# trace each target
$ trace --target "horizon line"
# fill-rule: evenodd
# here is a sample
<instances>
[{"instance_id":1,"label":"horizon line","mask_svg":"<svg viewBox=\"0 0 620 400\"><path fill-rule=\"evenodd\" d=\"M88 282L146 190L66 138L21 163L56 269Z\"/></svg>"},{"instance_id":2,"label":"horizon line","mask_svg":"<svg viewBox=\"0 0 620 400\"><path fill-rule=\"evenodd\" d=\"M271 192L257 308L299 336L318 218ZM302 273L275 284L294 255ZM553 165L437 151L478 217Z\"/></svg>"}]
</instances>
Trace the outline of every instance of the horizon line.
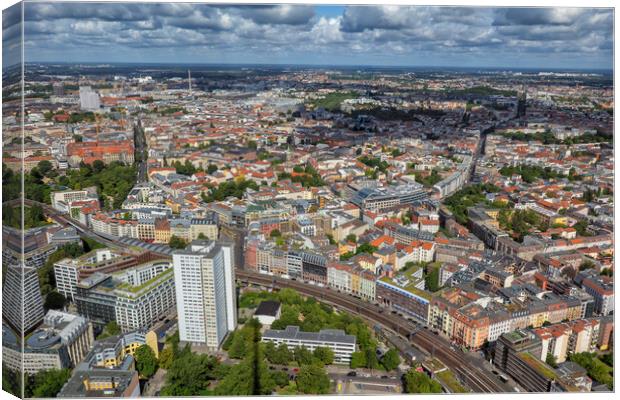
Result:
<instances>
[{"instance_id":1,"label":"horizon line","mask_svg":"<svg viewBox=\"0 0 620 400\"><path fill-rule=\"evenodd\" d=\"M411 68L460 69L489 69L512 70L536 70L540 71L545 70L568 71L598 71L613 72L614 68L596 67L545 67L491 66L457 66L435 65L384 65L362 64L315 64L293 63L236 63L224 62L220 63L212 62L181 62L177 63L167 62L133 62L111 61L27 61L3 66L3 70L19 65L36 64L65 64L69 65L82 64L138 65L150 65L181 66L191 65L202 66L247 66L312 67L317 68L322 67L343 68L341 67L353 68L357 67L366 68L402 69Z\"/></svg>"}]
</instances>

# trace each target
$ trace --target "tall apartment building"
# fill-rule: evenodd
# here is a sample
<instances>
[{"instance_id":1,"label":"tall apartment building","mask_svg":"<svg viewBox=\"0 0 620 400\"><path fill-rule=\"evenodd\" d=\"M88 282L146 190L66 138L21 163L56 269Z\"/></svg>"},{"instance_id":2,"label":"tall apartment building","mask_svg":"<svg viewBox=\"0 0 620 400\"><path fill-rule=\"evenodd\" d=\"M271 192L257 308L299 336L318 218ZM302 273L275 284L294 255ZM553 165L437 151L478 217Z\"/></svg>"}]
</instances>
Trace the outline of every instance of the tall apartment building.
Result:
<instances>
[{"instance_id":1,"label":"tall apartment building","mask_svg":"<svg viewBox=\"0 0 620 400\"><path fill-rule=\"evenodd\" d=\"M92 111L98 110L100 107L100 99L98 93L93 90L90 86L80 86L79 90L80 106L81 110Z\"/></svg>"},{"instance_id":2,"label":"tall apartment building","mask_svg":"<svg viewBox=\"0 0 620 400\"><path fill-rule=\"evenodd\" d=\"M233 264L234 252L233 245L210 241L194 241L184 250L177 251L173 255L174 272L178 318L178 323L181 341L215 350L220 346L227 334L236 328L236 290Z\"/></svg>"},{"instance_id":3,"label":"tall apartment building","mask_svg":"<svg viewBox=\"0 0 620 400\"><path fill-rule=\"evenodd\" d=\"M8 266L4 280L3 295L3 318L19 333L27 333L38 325L43 319L44 314L43 301L40 289L37 270L33 268L11 265Z\"/></svg>"}]
</instances>

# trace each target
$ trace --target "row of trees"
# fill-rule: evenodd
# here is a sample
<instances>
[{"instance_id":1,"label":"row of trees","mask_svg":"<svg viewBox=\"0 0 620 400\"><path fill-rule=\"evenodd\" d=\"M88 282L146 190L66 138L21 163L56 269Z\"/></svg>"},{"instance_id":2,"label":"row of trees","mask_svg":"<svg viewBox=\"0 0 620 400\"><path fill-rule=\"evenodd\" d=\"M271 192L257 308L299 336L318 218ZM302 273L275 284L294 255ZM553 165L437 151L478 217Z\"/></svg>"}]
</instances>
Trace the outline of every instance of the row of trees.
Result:
<instances>
[{"instance_id":1,"label":"row of trees","mask_svg":"<svg viewBox=\"0 0 620 400\"><path fill-rule=\"evenodd\" d=\"M502 229L510 230L513 232L513 236L518 242L522 241L524 236L531 232L534 227L542 231L546 231L549 227L541 218L538 214L531 210L515 210L511 211L503 208L498 215L498 220L499 224Z\"/></svg>"},{"instance_id":2,"label":"row of trees","mask_svg":"<svg viewBox=\"0 0 620 400\"><path fill-rule=\"evenodd\" d=\"M520 175L523 181L528 183L532 183L538 179L550 180L551 179L556 179L562 176L560 174L548 167L542 168L544 167L529 165L519 165L517 166L506 166L502 167L499 171L503 176L509 177L513 175Z\"/></svg>"},{"instance_id":3,"label":"row of trees","mask_svg":"<svg viewBox=\"0 0 620 400\"><path fill-rule=\"evenodd\" d=\"M417 371L412 368L403 376L403 384L405 393L441 393L441 385L436 381L431 379L426 373Z\"/></svg>"},{"instance_id":4,"label":"row of trees","mask_svg":"<svg viewBox=\"0 0 620 400\"><path fill-rule=\"evenodd\" d=\"M51 187L43 182L43 178L50 178L56 175L56 171L52 169L50 161L42 161L28 173L24 175L24 194L26 198L43 203L51 204L50 196ZM14 171L3 164L3 176L2 185L3 201L15 200L19 198L22 190L22 175Z\"/></svg>"},{"instance_id":5,"label":"row of trees","mask_svg":"<svg viewBox=\"0 0 620 400\"><path fill-rule=\"evenodd\" d=\"M293 170L294 174L292 174L285 172L278 174L278 180L284 180L289 179L295 183L301 183L305 187L320 187L325 185L325 182L314 168L309 164L304 167L302 166L295 166Z\"/></svg>"},{"instance_id":6,"label":"row of trees","mask_svg":"<svg viewBox=\"0 0 620 400\"><path fill-rule=\"evenodd\" d=\"M458 191L444 200L444 204L453 214L457 222L463 225L467 224L468 220L467 212L467 208L472 207L479 203L485 201L487 193L497 193L499 188L491 184L477 184L468 186Z\"/></svg>"},{"instance_id":7,"label":"row of trees","mask_svg":"<svg viewBox=\"0 0 620 400\"><path fill-rule=\"evenodd\" d=\"M550 131L546 131L537 133L527 134L521 131L514 132L494 133L517 141L523 141L527 142L532 141L540 141L544 144L564 144L566 145L588 143L613 143L613 135L609 135L601 133L591 134L585 134L575 137L568 138L563 140L556 138Z\"/></svg>"},{"instance_id":8,"label":"row of trees","mask_svg":"<svg viewBox=\"0 0 620 400\"><path fill-rule=\"evenodd\" d=\"M71 369L50 369L48 370L43 370L35 374L29 374L27 373L23 375L24 389L23 393L25 398L55 398L71 375ZM17 372L9 369L4 364L2 367L2 389L18 397L22 398L22 376Z\"/></svg>"},{"instance_id":9,"label":"row of trees","mask_svg":"<svg viewBox=\"0 0 620 400\"><path fill-rule=\"evenodd\" d=\"M442 179L437 170L438 169L434 169L428 174L421 172L414 172L413 174L415 177L416 182L421 184L425 187L432 187Z\"/></svg>"},{"instance_id":10,"label":"row of trees","mask_svg":"<svg viewBox=\"0 0 620 400\"><path fill-rule=\"evenodd\" d=\"M363 243L356 248L355 252L351 252L351 251L345 253L340 256L340 260L345 261L351 258L356 255L364 253L369 254L373 254L377 249L378 248L374 246L369 243ZM347 240L350 239L348 235Z\"/></svg>"},{"instance_id":11,"label":"row of trees","mask_svg":"<svg viewBox=\"0 0 620 400\"><path fill-rule=\"evenodd\" d=\"M20 207L15 207L7 205L3 205L2 210L2 215L3 225L12 227L18 229L28 229L44 225L47 223L41 206L35 204L29 207L24 207L24 214L23 225L22 222L22 215Z\"/></svg>"},{"instance_id":12,"label":"row of trees","mask_svg":"<svg viewBox=\"0 0 620 400\"><path fill-rule=\"evenodd\" d=\"M91 165L82 163L79 169L70 170L66 176L62 176L57 179L57 183L62 186L67 186L74 190L78 190L93 186L97 187L97 192L103 203L105 209L119 209L136 181L137 173L135 166L126 166L121 162L116 161L107 165L100 160L95 160Z\"/></svg>"},{"instance_id":13,"label":"row of trees","mask_svg":"<svg viewBox=\"0 0 620 400\"><path fill-rule=\"evenodd\" d=\"M607 385L610 390L613 390L613 367L605 363L605 362L598 358L596 353L583 352L569 355L569 360L574 362L585 368L590 377L600 383Z\"/></svg>"},{"instance_id":14,"label":"row of trees","mask_svg":"<svg viewBox=\"0 0 620 400\"><path fill-rule=\"evenodd\" d=\"M254 190L258 190L258 186L255 182L251 180L240 179L233 181L223 182L216 187L211 189L208 194L203 193L201 194L202 200L208 203L211 202L224 200L229 197L234 196L232 197L242 198L245 191L249 188Z\"/></svg>"}]
</instances>

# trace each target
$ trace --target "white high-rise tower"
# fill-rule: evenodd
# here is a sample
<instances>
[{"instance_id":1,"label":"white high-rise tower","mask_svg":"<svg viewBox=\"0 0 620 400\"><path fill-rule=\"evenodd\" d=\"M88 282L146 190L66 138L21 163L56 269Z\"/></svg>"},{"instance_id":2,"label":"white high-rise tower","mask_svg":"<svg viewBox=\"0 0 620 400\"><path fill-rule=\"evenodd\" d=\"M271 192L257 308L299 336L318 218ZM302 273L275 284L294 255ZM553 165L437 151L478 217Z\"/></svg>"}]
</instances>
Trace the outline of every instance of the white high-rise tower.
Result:
<instances>
[{"instance_id":1,"label":"white high-rise tower","mask_svg":"<svg viewBox=\"0 0 620 400\"><path fill-rule=\"evenodd\" d=\"M227 334L235 329L237 324L236 307L236 290L233 263L233 245L210 241L194 241L184 250L176 251L173 255L179 333L181 341L197 345L205 346L211 350L218 350Z\"/></svg>"},{"instance_id":2,"label":"white high-rise tower","mask_svg":"<svg viewBox=\"0 0 620 400\"><path fill-rule=\"evenodd\" d=\"M191 97L192 93L191 78L191 70L188 69L188 82L189 94Z\"/></svg>"}]
</instances>

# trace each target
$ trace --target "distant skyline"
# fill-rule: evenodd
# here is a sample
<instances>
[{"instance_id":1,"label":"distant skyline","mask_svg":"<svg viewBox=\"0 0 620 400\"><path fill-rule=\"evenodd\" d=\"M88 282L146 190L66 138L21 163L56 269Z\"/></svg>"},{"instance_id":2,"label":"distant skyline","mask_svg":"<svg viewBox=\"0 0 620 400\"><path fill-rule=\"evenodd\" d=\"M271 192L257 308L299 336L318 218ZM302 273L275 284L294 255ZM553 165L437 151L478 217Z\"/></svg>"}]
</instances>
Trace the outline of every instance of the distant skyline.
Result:
<instances>
[{"instance_id":1,"label":"distant skyline","mask_svg":"<svg viewBox=\"0 0 620 400\"><path fill-rule=\"evenodd\" d=\"M586 8L510 8L402 6L210 5L191 3L37 3L24 3L25 62L97 62L243 64L367 65L380 66L504 68L613 69L613 10ZM20 10L17 5L3 11L3 67L19 62Z\"/></svg>"}]
</instances>

